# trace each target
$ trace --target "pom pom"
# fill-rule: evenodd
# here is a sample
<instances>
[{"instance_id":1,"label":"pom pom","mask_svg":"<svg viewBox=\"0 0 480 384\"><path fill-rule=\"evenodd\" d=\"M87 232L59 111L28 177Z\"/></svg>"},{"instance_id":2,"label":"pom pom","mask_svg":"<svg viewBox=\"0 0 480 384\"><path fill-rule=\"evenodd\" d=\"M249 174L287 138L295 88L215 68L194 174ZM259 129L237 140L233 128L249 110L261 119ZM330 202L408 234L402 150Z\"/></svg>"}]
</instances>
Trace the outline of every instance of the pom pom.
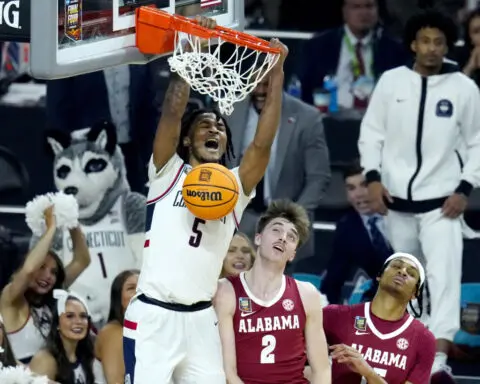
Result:
<instances>
[{"instance_id":1,"label":"pom pom","mask_svg":"<svg viewBox=\"0 0 480 384\"><path fill-rule=\"evenodd\" d=\"M20 365L13 367L0 367L0 383L5 384L48 384L49 380L46 376L39 376L33 373L25 366Z\"/></svg>"},{"instance_id":2,"label":"pom pom","mask_svg":"<svg viewBox=\"0 0 480 384\"><path fill-rule=\"evenodd\" d=\"M46 225L44 217L44 211L53 204L54 208L53 212L55 216L57 229L68 229L75 228L78 224L79 209L77 201L73 196L65 194L61 191L56 193L49 193L45 195L41 195L36 197L26 205L26 223L34 235L38 236L42 236L46 230Z\"/></svg>"}]
</instances>

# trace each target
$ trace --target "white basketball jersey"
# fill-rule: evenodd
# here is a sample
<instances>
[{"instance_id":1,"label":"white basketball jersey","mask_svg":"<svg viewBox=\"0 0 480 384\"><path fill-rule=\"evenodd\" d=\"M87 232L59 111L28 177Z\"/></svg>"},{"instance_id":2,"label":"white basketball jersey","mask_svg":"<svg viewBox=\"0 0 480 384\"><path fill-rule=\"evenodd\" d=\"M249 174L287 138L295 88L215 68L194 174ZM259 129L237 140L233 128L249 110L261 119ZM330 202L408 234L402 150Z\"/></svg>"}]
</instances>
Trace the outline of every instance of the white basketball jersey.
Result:
<instances>
[{"instance_id":1,"label":"white basketball jersey","mask_svg":"<svg viewBox=\"0 0 480 384\"><path fill-rule=\"evenodd\" d=\"M136 268L136 260L128 244L128 237L122 211L123 196L116 202L109 213L100 221L92 225L82 225L82 230L86 238L91 258L91 263L72 285L70 289L85 297L94 322L107 321L110 304L110 291L112 282L119 273L125 270ZM65 231L63 238L63 261L66 266L73 259L71 236Z\"/></svg>"},{"instance_id":2,"label":"white basketball jersey","mask_svg":"<svg viewBox=\"0 0 480 384\"><path fill-rule=\"evenodd\" d=\"M211 301L215 293L223 262L235 229L239 222L245 208L254 194L246 196L243 191L237 168L232 170L240 188L239 199L233 212L222 219L213 221L206 221L196 218L186 207L182 197L182 188L184 179L191 168L176 153L158 173L151 159L149 166L150 189L148 194L146 228L146 238L143 256L143 264L138 284L138 291L158 300L188 305L201 301Z\"/></svg>"}]
</instances>

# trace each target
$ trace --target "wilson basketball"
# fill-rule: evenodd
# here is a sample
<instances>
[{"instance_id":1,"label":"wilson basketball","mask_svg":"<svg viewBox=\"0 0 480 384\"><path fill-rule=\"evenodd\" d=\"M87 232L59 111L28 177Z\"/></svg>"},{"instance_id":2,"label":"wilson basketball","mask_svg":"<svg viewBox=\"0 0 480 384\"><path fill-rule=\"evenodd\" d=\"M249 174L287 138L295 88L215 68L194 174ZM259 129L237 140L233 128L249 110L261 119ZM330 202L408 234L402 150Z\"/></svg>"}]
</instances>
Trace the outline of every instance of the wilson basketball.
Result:
<instances>
[{"instance_id":1,"label":"wilson basketball","mask_svg":"<svg viewBox=\"0 0 480 384\"><path fill-rule=\"evenodd\" d=\"M182 194L185 204L192 214L199 218L206 220L217 220L223 218L233 211L238 199L239 187L234 174L229 170L223 166L215 163L207 163L195 167L188 173L183 184Z\"/></svg>"}]
</instances>

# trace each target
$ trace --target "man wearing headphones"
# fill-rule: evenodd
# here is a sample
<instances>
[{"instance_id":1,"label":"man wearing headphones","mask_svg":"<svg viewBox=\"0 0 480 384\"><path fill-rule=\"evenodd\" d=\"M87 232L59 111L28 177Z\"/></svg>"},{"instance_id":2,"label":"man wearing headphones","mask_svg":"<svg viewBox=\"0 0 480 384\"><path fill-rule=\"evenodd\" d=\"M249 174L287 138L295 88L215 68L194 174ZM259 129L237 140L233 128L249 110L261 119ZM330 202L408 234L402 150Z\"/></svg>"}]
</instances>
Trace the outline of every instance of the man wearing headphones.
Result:
<instances>
[{"instance_id":1,"label":"man wearing headphones","mask_svg":"<svg viewBox=\"0 0 480 384\"><path fill-rule=\"evenodd\" d=\"M379 286L373 301L352 306L340 305L332 305L325 307L323 311L324 329L332 360L332 381L344 384L377 383L400 384L413 384L428 383L435 356L436 343L433 334L419 321L413 318L407 311L407 307L412 300L420 298L425 280L425 270L416 257L406 253L394 253L386 261L377 279Z\"/></svg>"}]
</instances>

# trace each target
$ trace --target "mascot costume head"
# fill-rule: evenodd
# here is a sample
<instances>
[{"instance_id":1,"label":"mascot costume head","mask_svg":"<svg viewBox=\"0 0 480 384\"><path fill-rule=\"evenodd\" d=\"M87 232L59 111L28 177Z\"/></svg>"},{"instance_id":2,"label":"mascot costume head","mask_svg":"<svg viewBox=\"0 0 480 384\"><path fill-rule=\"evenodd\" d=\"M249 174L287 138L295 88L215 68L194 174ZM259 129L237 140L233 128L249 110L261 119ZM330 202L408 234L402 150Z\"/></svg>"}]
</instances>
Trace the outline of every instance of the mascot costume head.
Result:
<instances>
[{"instance_id":1,"label":"mascot costume head","mask_svg":"<svg viewBox=\"0 0 480 384\"><path fill-rule=\"evenodd\" d=\"M126 172L123 155L117 143L116 130L112 123L104 121L89 128L75 131L70 134L60 131L49 131L46 136L47 147L53 158L54 183L58 191L74 196L77 201L79 210L78 220L85 235L90 252L91 262L87 268L76 280L71 288L87 299L95 324L106 323L109 309L111 283L117 274L127 269L140 268L144 237L146 197L131 191L126 178ZM68 232L64 232L61 240L54 242L60 245L58 252L66 266L73 259L72 245Z\"/></svg>"}]
</instances>

